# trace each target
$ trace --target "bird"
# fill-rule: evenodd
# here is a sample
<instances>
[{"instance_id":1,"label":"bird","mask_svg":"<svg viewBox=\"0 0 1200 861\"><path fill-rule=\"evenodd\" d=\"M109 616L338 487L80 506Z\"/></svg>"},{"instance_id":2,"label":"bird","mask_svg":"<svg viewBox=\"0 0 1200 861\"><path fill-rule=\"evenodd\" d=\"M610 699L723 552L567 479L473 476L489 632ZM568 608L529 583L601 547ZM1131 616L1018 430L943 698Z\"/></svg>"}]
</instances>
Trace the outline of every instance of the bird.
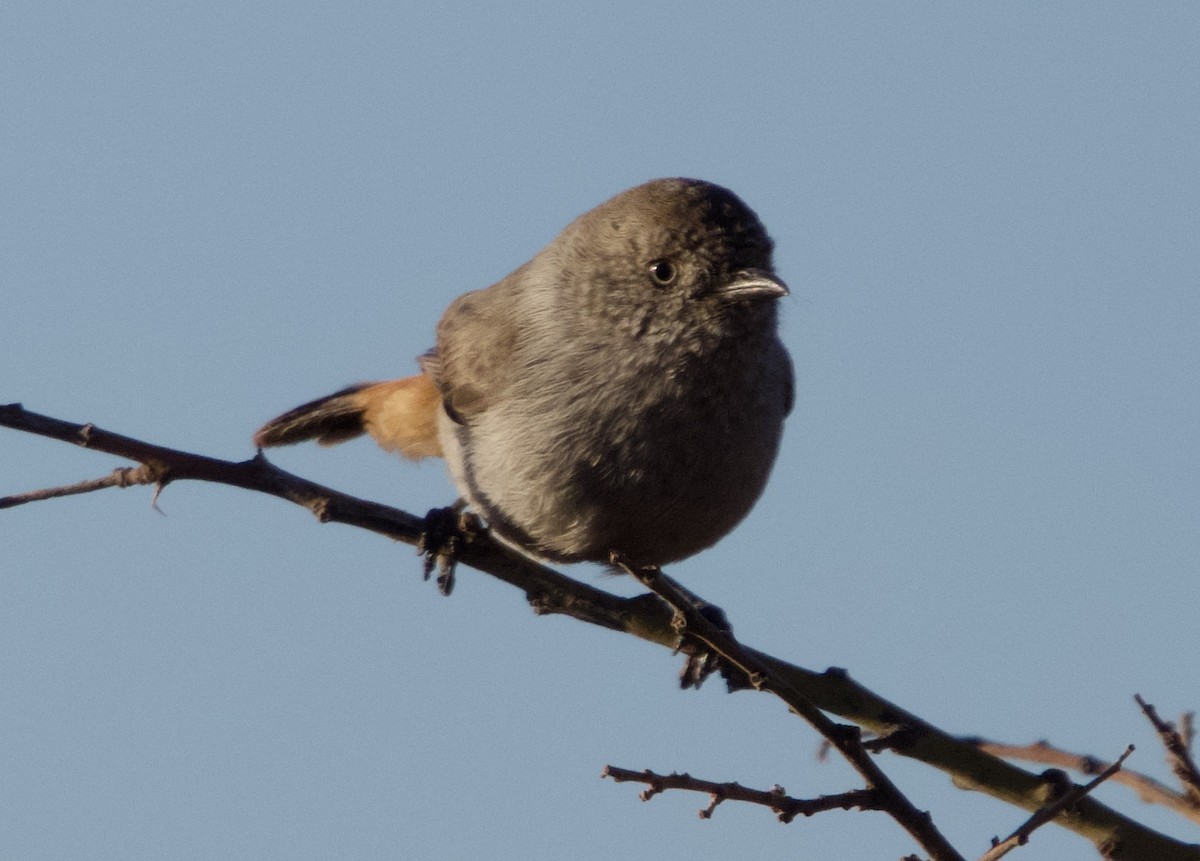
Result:
<instances>
[{"instance_id":1,"label":"bird","mask_svg":"<svg viewBox=\"0 0 1200 861\"><path fill-rule=\"evenodd\" d=\"M261 427L253 437L260 449L311 440L330 446L368 433L382 447L410 459L444 457L463 505L480 516L497 539L539 559L555 562L626 560L636 566L657 567L685 559L713 545L744 519L763 491L780 447L784 421L793 408L795 372L778 334L778 301L790 292L772 265L774 244L758 217L735 193L698 179L665 177L630 188L576 218L529 261L489 287L463 294L450 303L437 325L435 345L418 359L419 373L398 379L353 385L289 410Z\"/></svg>"}]
</instances>

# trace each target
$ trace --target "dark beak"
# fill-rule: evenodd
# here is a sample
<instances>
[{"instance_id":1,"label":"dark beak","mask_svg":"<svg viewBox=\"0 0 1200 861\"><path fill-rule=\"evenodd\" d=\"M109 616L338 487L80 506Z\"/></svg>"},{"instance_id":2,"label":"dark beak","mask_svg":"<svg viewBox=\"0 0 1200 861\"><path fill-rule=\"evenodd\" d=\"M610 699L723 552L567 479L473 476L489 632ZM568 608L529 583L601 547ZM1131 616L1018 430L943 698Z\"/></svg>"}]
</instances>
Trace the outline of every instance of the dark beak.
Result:
<instances>
[{"instance_id":1,"label":"dark beak","mask_svg":"<svg viewBox=\"0 0 1200 861\"><path fill-rule=\"evenodd\" d=\"M765 271L756 269L748 269L734 273L728 281L717 288L715 292L723 298L737 301L753 299L777 299L791 294L785 283L777 277Z\"/></svg>"}]
</instances>

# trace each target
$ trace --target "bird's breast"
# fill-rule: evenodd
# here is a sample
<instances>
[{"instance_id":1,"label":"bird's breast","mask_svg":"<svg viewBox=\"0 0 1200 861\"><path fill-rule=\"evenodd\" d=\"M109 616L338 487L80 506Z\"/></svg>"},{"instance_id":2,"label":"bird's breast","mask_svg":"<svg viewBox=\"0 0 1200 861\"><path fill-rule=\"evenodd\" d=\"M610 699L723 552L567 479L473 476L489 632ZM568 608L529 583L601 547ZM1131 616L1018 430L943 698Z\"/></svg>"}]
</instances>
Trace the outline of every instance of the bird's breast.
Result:
<instances>
[{"instance_id":1,"label":"bird's breast","mask_svg":"<svg viewBox=\"0 0 1200 861\"><path fill-rule=\"evenodd\" d=\"M683 558L711 545L741 520L761 493L778 447L786 407L783 387L772 380L771 357L740 354L710 357L716 367L670 355L658 361L589 361L587 357L561 368L540 366L541 379L508 397L464 427L455 427L461 454L448 458L463 490L503 535L553 560L604 559L615 550L642 564L661 564Z\"/></svg>"}]
</instances>

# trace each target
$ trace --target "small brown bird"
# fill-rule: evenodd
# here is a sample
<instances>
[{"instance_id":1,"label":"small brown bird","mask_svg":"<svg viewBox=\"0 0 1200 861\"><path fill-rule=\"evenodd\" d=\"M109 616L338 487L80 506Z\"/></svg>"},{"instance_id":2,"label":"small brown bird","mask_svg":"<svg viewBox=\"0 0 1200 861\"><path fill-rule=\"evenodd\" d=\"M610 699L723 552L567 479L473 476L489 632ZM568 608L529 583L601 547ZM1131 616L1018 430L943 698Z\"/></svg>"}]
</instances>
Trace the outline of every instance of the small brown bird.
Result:
<instances>
[{"instance_id":1,"label":"small brown bird","mask_svg":"<svg viewBox=\"0 0 1200 861\"><path fill-rule=\"evenodd\" d=\"M576 219L534 258L495 285L458 297L440 319L435 347L420 359L421 373L403 379L356 385L298 407L267 423L253 438L262 448L313 439L328 446L368 433L383 447L411 458L443 456L464 499L500 538L540 557L558 561L608 561L614 552L640 567L681 560L717 542L747 514L765 486L793 400L793 372L788 354L776 335L776 300L789 292L773 272L771 240L756 215L732 191L692 179L661 179L627 190Z\"/></svg>"}]
</instances>

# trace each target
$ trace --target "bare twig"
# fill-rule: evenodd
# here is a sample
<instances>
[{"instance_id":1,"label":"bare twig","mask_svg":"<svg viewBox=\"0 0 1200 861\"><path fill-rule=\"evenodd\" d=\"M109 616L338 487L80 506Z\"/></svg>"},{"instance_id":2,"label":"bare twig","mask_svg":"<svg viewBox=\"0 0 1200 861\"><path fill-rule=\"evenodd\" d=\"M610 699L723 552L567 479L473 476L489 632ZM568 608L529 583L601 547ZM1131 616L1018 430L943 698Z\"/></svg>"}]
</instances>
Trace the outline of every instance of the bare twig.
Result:
<instances>
[{"instance_id":1,"label":"bare twig","mask_svg":"<svg viewBox=\"0 0 1200 861\"><path fill-rule=\"evenodd\" d=\"M1200 810L1200 771L1190 753L1190 744L1187 736L1177 731L1171 723L1160 718L1153 705L1149 704L1139 695L1135 695L1135 700L1158 733L1167 753L1167 760L1173 772L1180 781L1186 795L1196 808Z\"/></svg>"},{"instance_id":2,"label":"bare twig","mask_svg":"<svg viewBox=\"0 0 1200 861\"><path fill-rule=\"evenodd\" d=\"M1129 745L1119 758L1090 782L1083 786L1073 785L1037 811L1011 835L1003 841L995 841L993 847L981 857L979 861L996 861L1014 849L1027 843L1031 834L1040 827L1049 822L1090 793L1094 788L1119 771L1124 761L1134 750L1134 745Z\"/></svg>"},{"instance_id":3,"label":"bare twig","mask_svg":"<svg viewBox=\"0 0 1200 861\"><path fill-rule=\"evenodd\" d=\"M1044 740L1025 745L1013 745L988 740L974 739L979 749L998 757L1040 763L1074 771L1086 775L1096 775L1108 768L1111 763L1092 756L1073 753L1057 747ZM1143 773L1123 768L1108 779L1110 783L1121 784L1135 791L1141 800L1166 807L1188 819L1200 824L1200 809L1186 795Z\"/></svg>"},{"instance_id":4,"label":"bare twig","mask_svg":"<svg viewBox=\"0 0 1200 861\"><path fill-rule=\"evenodd\" d=\"M348 524L415 545L423 530L423 519L397 509L346 495L282 471L259 456L239 464L166 448L84 425L75 424L34 413L14 404L0 407L0 426L60 440L166 469L159 483L189 479L220 483L281 497L311 510L322 521ZM1032 811L1042 806L1041 778L978 750L970 741L957 739L853 681L844 670L812 671L742 646L817 707L853 721L873 733L883 734L903 725L905 744L892 747L896 753L926 763L951 775L959 787L983 791L1001 800ZM458 548L458 561L522 589L537 612L564 614L674 649L679 641L670 612L654 595L622 598L560 574L491 540L486 532ZM1101 846L1116 846L1110 853L1114 861L1200 861L1200 848L1166 837L1088 797L1055 821Z\"/></svg>"},{"instance_id":5,"label":"bare twig","mask_svg":"<svg viewBox=\"0 0 1200 861\"><path fill-rule=\"evenodd\" d=\"M716 806L726 799L761 805L775 811L780 822L789 823L797 816L810 816L827 810L880 810L874 791L858 790L810 799L801 799L788 796L782 787L776 786L769 790L750 789L735 782L714 782L676 773L661 775L648 770L636 771L609 765L604 768L601 776L611 778L617 782L641 782L649 787L638 796L645 801L666 790L680 790L707 793L711 796L710 804L699 811L699 817L706 819L711 818Z\"/></svg>"},{"instance_id":6,"label":"bare twig","mask_svg":"<svg viewBox=\"0 0 1200 861\"><path fill-rule=\"evenodd\" d=\"M90 492L111 487L126 487L159 483L162 479L161 470L154 465L144 464L138 467L125 467L117 468L107 476L96 479L83 481L69 485L39 490L11 496L0 497L0 509L12 507L32 502Z\"/></svg>"}]
</instances>

